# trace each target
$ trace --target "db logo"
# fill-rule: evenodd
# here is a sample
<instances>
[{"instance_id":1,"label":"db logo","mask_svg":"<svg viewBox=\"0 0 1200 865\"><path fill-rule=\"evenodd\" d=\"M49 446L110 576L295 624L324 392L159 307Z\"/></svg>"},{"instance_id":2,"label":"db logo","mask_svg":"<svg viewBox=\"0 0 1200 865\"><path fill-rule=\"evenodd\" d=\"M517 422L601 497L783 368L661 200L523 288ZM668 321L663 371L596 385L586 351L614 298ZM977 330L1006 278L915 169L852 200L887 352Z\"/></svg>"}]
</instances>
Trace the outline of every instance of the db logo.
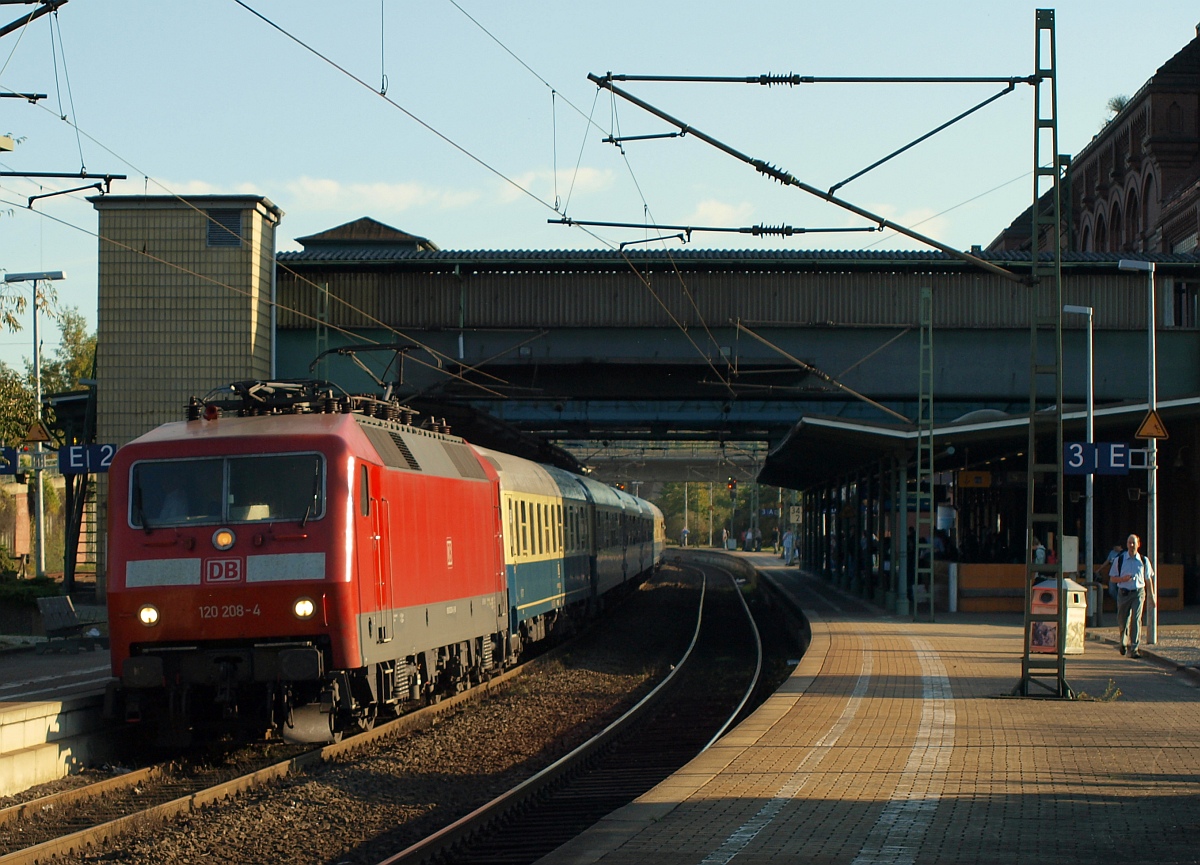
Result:
<instances>
[{"instance_id":1,"label":"db logo","mask_svg":"<svg viewBox=\"0 0 1200 865\"><path fill-rule=\"evenodd\" d=\"M209 583L221 583L238 582L242 581L243 564L241 558L234 558L220 559L205 559L203 564L204 572L204 582Z\"/></svg>"}]
</instances>

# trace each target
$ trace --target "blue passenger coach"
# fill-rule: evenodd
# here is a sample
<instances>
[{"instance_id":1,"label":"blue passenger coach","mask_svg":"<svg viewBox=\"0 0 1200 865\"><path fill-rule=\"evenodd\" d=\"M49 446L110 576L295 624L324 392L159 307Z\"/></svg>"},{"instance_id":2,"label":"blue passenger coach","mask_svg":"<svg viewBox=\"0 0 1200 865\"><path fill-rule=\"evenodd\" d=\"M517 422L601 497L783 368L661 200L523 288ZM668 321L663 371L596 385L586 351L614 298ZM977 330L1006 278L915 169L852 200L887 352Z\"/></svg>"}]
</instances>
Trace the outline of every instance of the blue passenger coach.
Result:
<instances>
[{"instance_id":1,"label":"blue passenger coach","mask_svg":"<svg viewBox=\"0 0 1200 865\"><path fill-rule=\"evenodd\" d=\"M499 478L499 506L512 648L517 652L526 643L543 639L566 613L595 611L604 594L634 580L657 564L651 539L663 530L661 512L651 504L589 479L488 449L475 448L496 470Z\"/></svg>"}]
</instances>

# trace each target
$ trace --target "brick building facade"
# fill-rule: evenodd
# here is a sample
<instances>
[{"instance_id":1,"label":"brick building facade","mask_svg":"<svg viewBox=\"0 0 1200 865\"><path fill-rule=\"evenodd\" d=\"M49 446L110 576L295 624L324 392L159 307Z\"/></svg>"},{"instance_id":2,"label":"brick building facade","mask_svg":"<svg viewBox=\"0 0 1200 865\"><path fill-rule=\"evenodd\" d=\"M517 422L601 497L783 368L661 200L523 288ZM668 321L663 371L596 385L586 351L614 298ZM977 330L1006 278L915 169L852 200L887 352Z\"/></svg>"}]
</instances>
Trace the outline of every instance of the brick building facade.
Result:
<instances>
[{"instance_id":1,"label":"brick building facade","mask_svg":"<svg viewBox=\"0 0 1200 865\"><path fill-rule=\"evenodd\" d=\"M1200 26L1195 37L1162 66L1071 162L1064 183L1065 242L1070 250L1084 252L1191 252L1196 248L1200 222ZM1031 228L1030 212L1024 212L989 245L989 251L1029 249Z\"/></svg>"}]
</instances>

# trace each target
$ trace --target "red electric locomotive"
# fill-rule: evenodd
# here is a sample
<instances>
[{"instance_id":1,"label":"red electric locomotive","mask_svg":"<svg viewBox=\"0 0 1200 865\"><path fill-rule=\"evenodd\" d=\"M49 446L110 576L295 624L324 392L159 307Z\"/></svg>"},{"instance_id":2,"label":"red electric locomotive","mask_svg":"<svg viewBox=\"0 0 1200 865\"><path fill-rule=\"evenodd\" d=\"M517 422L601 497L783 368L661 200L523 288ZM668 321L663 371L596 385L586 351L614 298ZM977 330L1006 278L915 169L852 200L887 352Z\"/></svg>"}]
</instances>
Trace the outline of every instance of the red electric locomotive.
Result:
<instances>
[{"instance_id":1,"label":"red electric locomotive","mask_svg":"<svg viewBox=\"0 0 1200 865\"><path fill-rule=\"evenodd\" d=\"M391 400L347 395L324 382L241 382L192 402L186 421L163 425L118 450L110 469L109 608L114 688L109 707L131 721L150 720L163 744L177 744L218 729L276 730L295 741L326 741L373 724L377 715L463 689L509 663L530 635L546 635L575 608L595 610L598 594L629 584L661 558L662 513L632 497L627 505L565 500L537 464L478 450L448 432L413 425L413 413ZM565 572L580 586L568 594L561 584ZM621 563L615 581L603 568L609 560Z\"/></svg>"}]
</instances>

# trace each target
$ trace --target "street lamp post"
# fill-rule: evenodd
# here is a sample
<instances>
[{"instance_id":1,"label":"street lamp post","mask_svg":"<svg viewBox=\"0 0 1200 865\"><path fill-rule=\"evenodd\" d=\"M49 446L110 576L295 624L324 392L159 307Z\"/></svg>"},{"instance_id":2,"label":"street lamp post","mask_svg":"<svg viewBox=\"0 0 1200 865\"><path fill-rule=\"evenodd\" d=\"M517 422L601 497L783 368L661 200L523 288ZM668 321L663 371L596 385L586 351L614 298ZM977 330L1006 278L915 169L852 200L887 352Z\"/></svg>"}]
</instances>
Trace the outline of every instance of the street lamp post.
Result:
<instances>
[{"instance_id":1,"label":"street lamp post","mask_svg":"<svg viewBox=\"0 0 1200 865\"><path fill-rule=\"evenodd\" d=\"M34 354L33 359L35 386L35 410L40 421L42 408L42 399L40 369L40 349L38 333L38 298L37 285L39 281L63 280L65 276L62 271L48 271L44 272L18 273L5 274L5 283L31 282L33 286L32 291L32 327ZM35 495L35 537L36 541L35 564L35 574L39 577L45 577L45 535L43 469L42 462L42 445L40 441L35 443L34 460Z\"/></svg>"},{"instance_id":2,"label":"street lamp post","mask_svg":"<svg viewBox=\"0 0 1200 865\"><path fill-rule=\"evenodd\" d=\"M1147 642L1154 645L1157 641L1157 581L1158 573L1157 538L1157 439L1149 438L1147 450L1147 469L1148 473L1147 492L1148 503L1146 549L1146 557L1149 561L1154 577L1148 584L1147 599ZM1118 264L1119 270L1140 271L1147 273L1148 324L1148 408L1150 412L1156 412L1156 382L1157 376L1156 351L1155 263L1149 261L1121 259Z\"/></svg>"},{"instance_id":3,"label":"street lamp post","mask_svg":"<svg viewBox=\"0 0 1200 865\"><path fill-rule=\"evenodd\" d=\"M1065 305L1062 311L1066 313L1086 315L1088 324L1087 339L1086 427L1086 441L1090 446L1094 441L1094 310L1088 306ZM1094 472L1089 472L1085 477L1085 559L1089 584L1092 580L1092 569L1094 565ZM1102 619L1103 594L1098 591L1092 624L1093 627L1100 627Z\"/></svg>"}]
</instances>

